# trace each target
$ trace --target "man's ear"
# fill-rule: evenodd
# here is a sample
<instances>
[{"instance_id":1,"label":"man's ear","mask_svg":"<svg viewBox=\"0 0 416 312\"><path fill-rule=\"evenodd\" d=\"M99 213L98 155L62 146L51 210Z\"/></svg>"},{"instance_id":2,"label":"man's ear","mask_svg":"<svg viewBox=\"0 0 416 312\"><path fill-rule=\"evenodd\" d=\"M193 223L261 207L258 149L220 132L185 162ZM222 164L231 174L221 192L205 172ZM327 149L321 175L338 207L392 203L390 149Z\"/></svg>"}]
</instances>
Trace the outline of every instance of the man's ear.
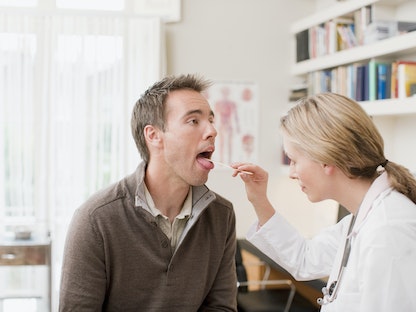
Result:
<instances>
[{"instance_id":1,"label":"man's ear","mask_svg":"<svg viewBox=\"0 0 416 312\"><path fill-rule=\"evenodd\" d=\"M162 138L160 134L161 133L160 129L157 128L152 125L146 125L144 129L144 136L147 143L156 147L157 146L162 142Z\"/></svg>"}]
</instances>

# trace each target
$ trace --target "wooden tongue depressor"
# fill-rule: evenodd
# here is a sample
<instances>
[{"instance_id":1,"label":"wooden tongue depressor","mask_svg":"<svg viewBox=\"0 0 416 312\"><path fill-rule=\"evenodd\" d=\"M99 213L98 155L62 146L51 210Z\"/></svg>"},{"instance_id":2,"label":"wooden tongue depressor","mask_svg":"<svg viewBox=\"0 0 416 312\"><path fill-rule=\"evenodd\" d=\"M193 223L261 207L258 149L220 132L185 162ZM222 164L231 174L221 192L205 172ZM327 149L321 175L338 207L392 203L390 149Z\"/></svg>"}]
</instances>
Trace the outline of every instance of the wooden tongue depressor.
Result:
<instances>
[{"instance_id":1,"label":"wooden tongue depressor","mask_svg":"<svg viewBox=\"0 0 416 312\"><path fill-rule=\"evenodd\" d=\"M226 164L216 161L206 158L209 161L216 165L218 165L229 168L233 170L236 170L240 172L241 173L243 173L251 175L254 173L242 170L239 170L232 167Z\"/></svg>"}]
</instances>

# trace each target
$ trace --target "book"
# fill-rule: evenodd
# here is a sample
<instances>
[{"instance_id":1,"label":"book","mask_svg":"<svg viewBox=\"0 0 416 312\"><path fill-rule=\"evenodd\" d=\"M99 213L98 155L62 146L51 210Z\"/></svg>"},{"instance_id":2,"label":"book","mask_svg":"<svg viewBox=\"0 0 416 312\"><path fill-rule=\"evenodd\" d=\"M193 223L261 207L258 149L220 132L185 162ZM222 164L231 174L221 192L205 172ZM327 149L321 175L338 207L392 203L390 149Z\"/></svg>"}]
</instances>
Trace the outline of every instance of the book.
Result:
<instances>
[{"instance_id":1,"label":"book","mask_svg":"<svg viewBox=\"0 0 416 312\"><path fill-rule=\"evenodd\" d=\"M325 38L326 54L332 54L336 52L337 52L337 34L336 25L335 21L331 20L325 23Z\"/></svg>"},{"instance_id":2,"label":"book","mask_svg":"<svg viewBox=\"0 0 416 312\"><path fill-rule=\"evenodd\" d=\"M356 99L356 75L357 77L356 70L356 66L353 64L347 66L347 70L346 87L346 95L351 98Z\"/></svg>"},{"instance_id":3,"label":"book","mask_svg":"<svg viewBox=\"0 0 416 312\"><path fill-rule=\"evenodd\" d=\"M386 99L387 68L390 63L389 61L385 61L377 59L371 59L368 64L368 100L372 101L380 99Z\"/></svg>"},{"instance_id":4,"label":"book","mask_svg":"<svg viewBox=\"0 0 416 312\"><path fill-rule=\"evenodd\" d=\"M368 25L364 34L364 43L367 44L371 43L398 35L404 33L410 32L416 30L416 22L410 22L391 20L378 20Z\"/></svg>"},{"instance_id":5,"label":"book","mask_svg":"<svg viewBox=\"0 0 416 312\"><path fill-rule=\"evenodd\" d=\"M408 61L398 61L397 70L397 98L406 98L412 96L411 91L412 85L416 85L416 62Z\"/></svg>"},{"instance_id":6,"label":"book","mask_svg":"<svg viewBox=\"0 0 416 312\"><path fill-rule=\"evenodd\" d=\"M405 33L409 32L416 31L416 22L411 22L399 21L398 24L398 32L401 33Z\"/></svg>"},{"instance_id":7,"label":"book","mask_svg":"<svg viewBox=\"0 0 416 312\"><path fill-rule=\"evenodd\" d=\"M318 92L331 92L332 72L331 70L323 70L322 72L321 70L320 91Z\"/></svg>"},{"instance_id":8,"label":"book","mask_svg":"<svg viewBox=\"0 0 416 312\"><path fill-rule=\"evenodd\" d=\"M391 67L391 75L390 94L390 98L392 99L397 98L397 62L392 62Z\"/></svg>"},{"instance_id":9,"label":"book","mask_svg":"<svg viewBox=\"0 0 416 312\"><path fill-rule=\"evenodd\" d=\"M307 29L305 30L300 32L296 34L296 61L298 62L303 61L309 59L309 30Z\"/></svg>"},{"instance_id":10,"label":"book","mask_svg":"<svg viewBox=\"0 0 416 312\"><path fill-rule=\"evenodd\" d=\"M367 64L364 64L364 69L363 86L362 101L368 101L369 99L370 93L370 67L369 63L365 63Z\"/></svg>"},{"instance_id":11,"label":"book","mask_svg":"<svg viewBox=\"0 0 416 312\"><path fill-rule=\"evenodd\" d=\"M368 25L371 23L371 13L372 7L370 6L360 8L353 13L354 19L354 24L355 34L357 41L358 45L362 45L364 42L364 34Z\"/></svg>"},{"instance_id":12,"label":"book","mask_svg":"<svg viewBox=\"0 0 416 312\"><path fill-rule=\"evenodd\" d=\"M377 64L378 64L376 60L373 59L369 61L367 71L368 69L368 73L366 77L368 79L367 83L368 89L367 93L368 93L367 99L371 101L373 101L377 99Z\"/></svg>"},{"instance_id":13,"label":"book","mask_svg":"<svg viewBox=\"0 0 416 312\"><path fill-rule=\"evenodd\" d=\"M336 26L336 27L338 34L338 50L343 50L347 49L352 48L358 45L357 40L354 33L353 26L354 25L342 25L340 24Z\"/></svg>"},{"instance_id":14,"label":"book","mask_svg":"<svg viewBox=\"0 0 416 312\"><path fill-rule=\"evenodd\" d=\"M342 95L348 96L347 93L347 70L347 66L340 66L336 68L337 75L336 73L336 92Z\"/></svg>"},{"instance_id":15,"label":"book","mask_svg":"<svg viewBox=\"0 0 416 312\"><path fill-rule=\"evenodd\" d=\"M389 99L391 98L391 92L392 74L392 63L388 63L386 67L386 97L384 98Z\"/></svg>"},{"instance_id":16,"label":"book","mask_svg":"<svg viewBox=\"0 0 416 312\"><path fill-rule=\"evenodd\" d=\"M365 65L361 64L356 64L356 76L355 83L356 81L355 88L355 100L358 101L364 101L365 96L364 93L365 70Z\"/></svg>"},{"instance_id":17,"label":"book","mask_svg":"<svg viewBox=\"0 0 416 312\"><path fill-rule=\"evenodd\" d=\"M296 88L291 90L289 97L289 101L296 101L306 96L307 96L307 88L306 86L304 87Z\"/></svg>"},{"instance_id":18,"label":"book","mask_svg":"<svg viewBox=\"0 0 416 312\"><path fill-rule=\"evenodd\" d=\"M376 90L376 94L377 92L376 99L378 100L387 98L387 90L390 86L387 86L387 69L390 65L386 63L378 63L380 64L376 64L376 73L377 71L376 80L377 87Z\"/></svg>"}]
</instances>

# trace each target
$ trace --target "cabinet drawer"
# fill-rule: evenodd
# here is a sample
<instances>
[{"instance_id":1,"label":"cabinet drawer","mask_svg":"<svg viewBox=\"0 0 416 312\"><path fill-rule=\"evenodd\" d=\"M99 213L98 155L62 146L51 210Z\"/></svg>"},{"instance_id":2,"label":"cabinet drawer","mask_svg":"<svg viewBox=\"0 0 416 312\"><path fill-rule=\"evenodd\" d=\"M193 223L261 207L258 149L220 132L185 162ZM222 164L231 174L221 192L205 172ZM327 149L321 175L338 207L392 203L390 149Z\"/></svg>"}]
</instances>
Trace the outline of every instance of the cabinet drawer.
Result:
<instances>
[{"instance_id":1,"label":"cabinet drawer","mask_svg":"<svg viewBox=\"0 0 416 312\"><path fill-rule=\"evenodd\" d=\"M0 265L47 265L49 257L49 245L36 245L34 246L0 246Z\"/></svg>"}]
</instances>

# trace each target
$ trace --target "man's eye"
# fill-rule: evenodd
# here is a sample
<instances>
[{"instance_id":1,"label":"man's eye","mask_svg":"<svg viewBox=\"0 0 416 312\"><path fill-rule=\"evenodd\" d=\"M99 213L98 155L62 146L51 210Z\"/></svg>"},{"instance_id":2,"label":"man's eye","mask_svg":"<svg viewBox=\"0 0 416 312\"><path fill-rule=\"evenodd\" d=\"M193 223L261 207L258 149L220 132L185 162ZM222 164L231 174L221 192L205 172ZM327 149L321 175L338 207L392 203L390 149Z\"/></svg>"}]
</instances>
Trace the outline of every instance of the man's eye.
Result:
<instances>
[{"instance_id":1,"label":"man's eye","mask_svg":"<svg viewBox=\"0 0 416 312\"><path fill-rule=\"evenodd\" d=\"M198 124L198 120L196 119L192 119L188 121L190 122L188 123L193 124Z\"/></svg>"}]
</instances>

